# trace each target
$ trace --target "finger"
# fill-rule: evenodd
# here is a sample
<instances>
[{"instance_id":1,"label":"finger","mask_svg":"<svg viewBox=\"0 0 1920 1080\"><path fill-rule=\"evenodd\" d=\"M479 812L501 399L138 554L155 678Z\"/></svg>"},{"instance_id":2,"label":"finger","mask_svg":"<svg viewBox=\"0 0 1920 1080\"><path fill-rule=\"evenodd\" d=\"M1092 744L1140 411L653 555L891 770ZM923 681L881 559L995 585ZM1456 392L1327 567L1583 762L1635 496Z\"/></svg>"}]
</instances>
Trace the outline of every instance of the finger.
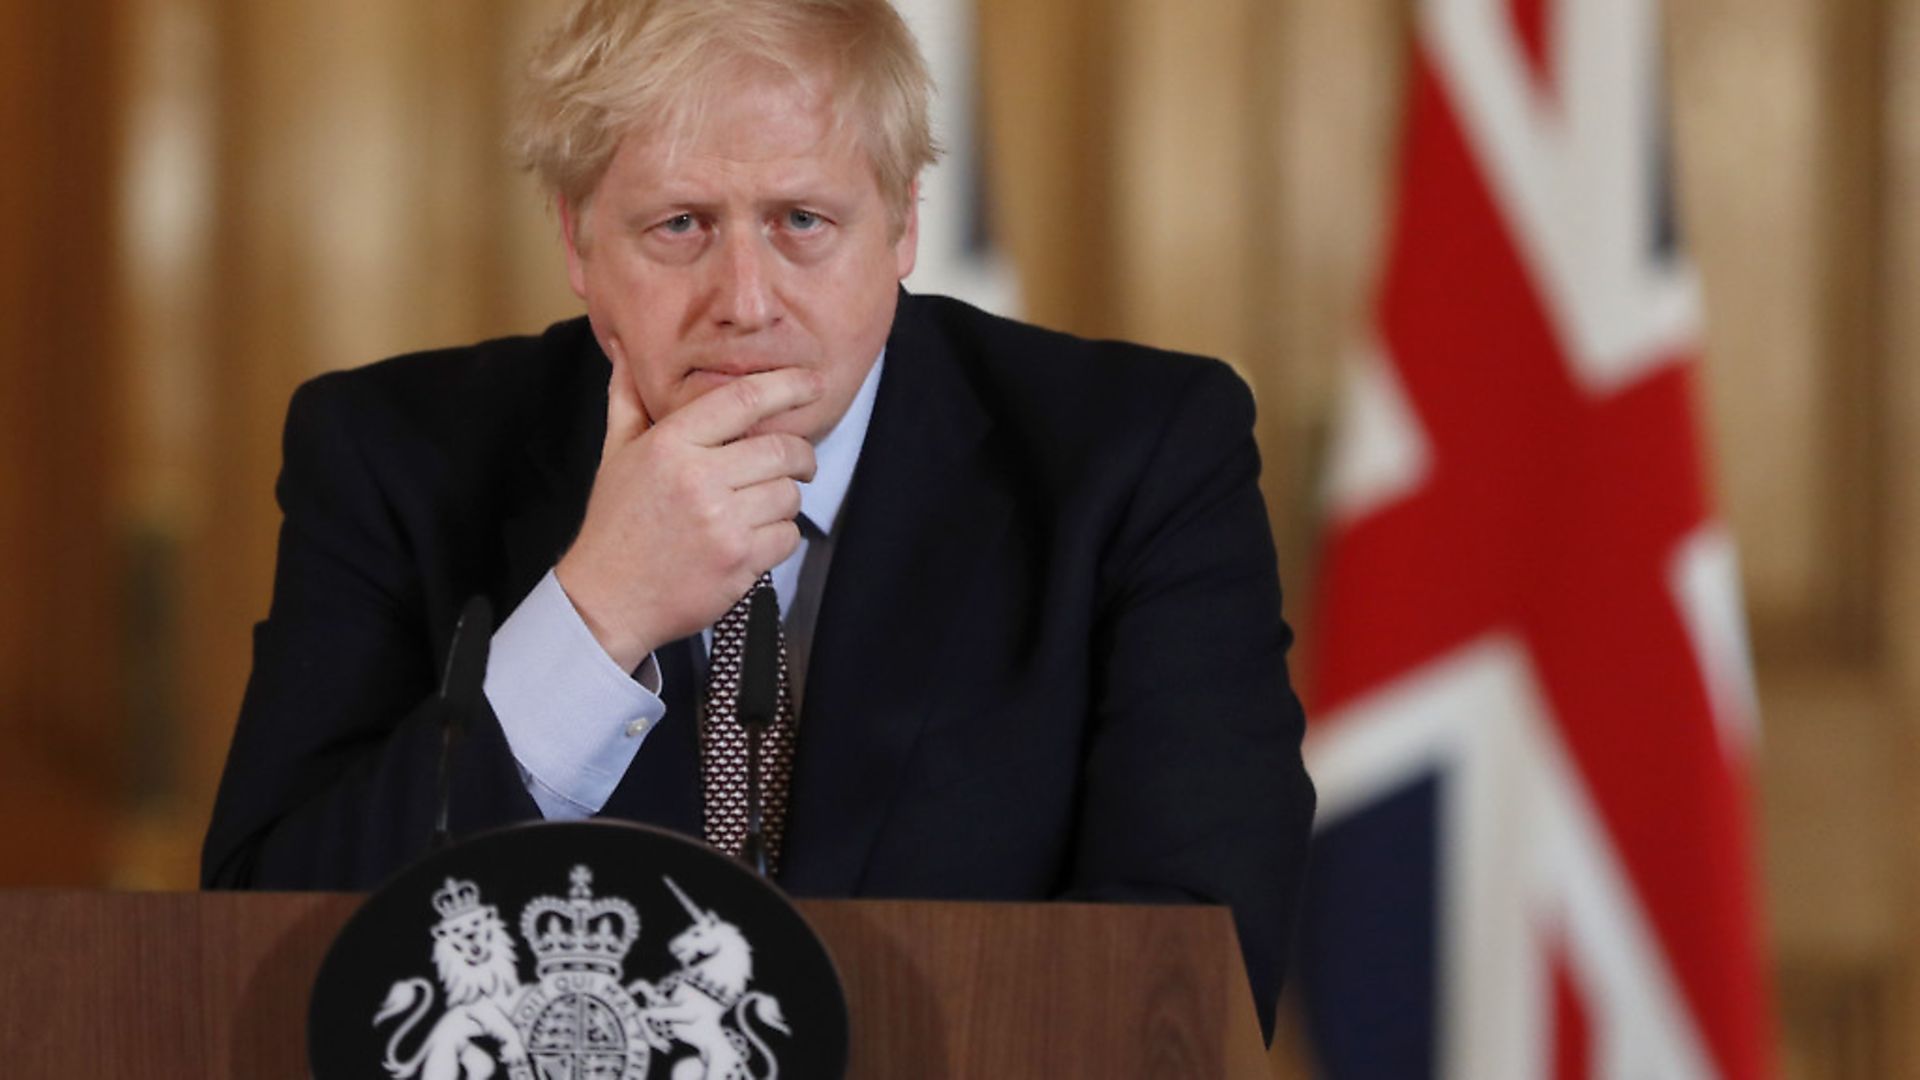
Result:
<instances>
[{"instance_id":1,"label":"finger","mask_svg":"<svg viewBox=\"0 0 1920 1080\"><path fill-rule=\"evenodd\" d=\"M608 389L607 429L605 450L625 445L638 437L649 427L649 418L639 398L632 376L632 369L622 345L617 338L608 338L606 351L611 365Z\"/></svg>"},{"instance_id":2,"label":"finger","mask_svg":"<svg viewBox=\"0 0 1920 1080\"><path fill-rule=\"evenodd\" d=\"M781 477L746 487L734 492L731 502L731 513L737 521L746 526L755 528L783 521L794 521L801 509L801 497L798 484L789 478Z\"/></svg>"},{"instance_id":3,"label":"finger","mask_svg":"<svg viewBox=\"0 0 1920 1080\"><path fill-rule=\"evenodd\" d=\"M736 490L767 481L784 478L806 482L813 479L817 468L814 448L806 439L788 433L769 433L743 438L713 450L714 478L728 487Z\"/></svg>"},{"instance_id":4,"label":"finger","mask_svg":"<svg viewBox=\"0 0 1920 1080\"><path fill-rule=\"evenodd\" d=\"M719 446L744 436L751 427L770 416L817 401L824 391L824 382L817 373L801 368L781 368L746 375L706 393L673 413L670 421L682 437L698 445Z\"/></svg>"},{"instance_id":5,"label":"finger","mask_svg":"<svg viewBox=\"0 0 1920 1080\"><path fill-rule=\"evenodd\" d=\"M801 536L797 523L790 520L780 520L755 528L750 538L751 560L757 574L773 568L793 554L800 542Z\"/></svg>"}]
</instances>

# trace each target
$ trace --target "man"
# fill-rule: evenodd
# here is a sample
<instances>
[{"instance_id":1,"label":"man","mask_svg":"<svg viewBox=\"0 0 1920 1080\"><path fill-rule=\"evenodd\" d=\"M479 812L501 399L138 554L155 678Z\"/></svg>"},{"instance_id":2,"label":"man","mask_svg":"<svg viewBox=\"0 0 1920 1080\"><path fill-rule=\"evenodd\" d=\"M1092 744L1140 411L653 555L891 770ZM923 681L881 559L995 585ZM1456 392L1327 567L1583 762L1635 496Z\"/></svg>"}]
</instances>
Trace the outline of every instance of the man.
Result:
<instances>
[{"instance_id":1,"label":"man","mask_svg":"<svg viewBox=\"0 0 1920 1080\"><path fill-rule=\"evenodd\" d=\"M726 776L730 717L731 619L755 582L770 578L784 616L790 684L770 748L767 838L781 884L795 895L1208 901L1233 905L1263 1021L1270 1023L1313 803L1298 753L1302 719L1285 674L1287 644L1245 388L1219 363L1069 338L898 289L915 261L917 175L932 158L924 64L886 0L584 0L538 54L524 122L526 156L556 197L571 281L588 314L542 335L399 359L309 382L290 406L279 497L285 512L275 590L205 850L208 886L369 887L423 852L432 818L440 723L431 702L458 608L474 592L510 613L494 636L482 712L455 755L450 804L456 833L519 820L604 814L671 826L738 852L737 792Z\"/></svg>"}]
</instances>

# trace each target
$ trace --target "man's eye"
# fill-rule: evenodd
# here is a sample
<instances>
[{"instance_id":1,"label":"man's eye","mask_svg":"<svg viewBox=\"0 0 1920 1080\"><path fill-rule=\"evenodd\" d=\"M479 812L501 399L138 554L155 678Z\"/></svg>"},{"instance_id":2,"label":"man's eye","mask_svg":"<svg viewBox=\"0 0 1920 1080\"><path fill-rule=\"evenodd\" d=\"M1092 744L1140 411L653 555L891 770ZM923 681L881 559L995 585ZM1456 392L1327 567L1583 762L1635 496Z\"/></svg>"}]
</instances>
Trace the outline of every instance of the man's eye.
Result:
<instances>
[{"instance_id":1,"label":"man's eye","mask_svg":"<svg viewBox=\"0 0 1920 1080\"><path fill-rule=\"evenodd\" d=\"M658 226L661 231L673 235L683 235L691 232L696 228L698 223L694 215L687 213L681 213L667 219Z\"/></svg>"},{"instance_id":2,"label":"man's eye","mask_svg":"<svg viewBox=\"0 0 1920 1080\"><path fill-rule=\"evenodd\" d=\"M800 209L792 209L787 212L787 224L791 229L802 232L811 231L821 226L824 222L820 215L808 210Z\"/></svg>"}]
</instances>

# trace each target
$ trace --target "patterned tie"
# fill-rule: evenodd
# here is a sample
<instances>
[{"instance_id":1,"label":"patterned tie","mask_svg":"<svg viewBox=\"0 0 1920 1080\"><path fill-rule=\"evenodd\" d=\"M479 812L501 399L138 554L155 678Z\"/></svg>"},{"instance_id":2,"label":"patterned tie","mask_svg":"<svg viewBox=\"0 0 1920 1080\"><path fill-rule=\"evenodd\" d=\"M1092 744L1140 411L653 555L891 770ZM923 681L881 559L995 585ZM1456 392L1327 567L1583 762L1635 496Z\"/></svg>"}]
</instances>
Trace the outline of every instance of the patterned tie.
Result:
<instances>
[{"instance_id":1,"label":"patterned tie","mask_svg":"<svg viewBox=\"0 0 1920 1080\"><path fill-rule=\"evenodd\" d=\"M704 831L708 843L737 857L742 853L748 825L748 736L736 714L751 597L758 588L772 588L770 574L762 574L756 584L713 626L704 721L701 728L704 790ZM777 714L761 739L762 800L761 811L769 874L776 872L783 835L795 745L795 729L784 633L779 636Z\"/></svg>"}]
</instances>

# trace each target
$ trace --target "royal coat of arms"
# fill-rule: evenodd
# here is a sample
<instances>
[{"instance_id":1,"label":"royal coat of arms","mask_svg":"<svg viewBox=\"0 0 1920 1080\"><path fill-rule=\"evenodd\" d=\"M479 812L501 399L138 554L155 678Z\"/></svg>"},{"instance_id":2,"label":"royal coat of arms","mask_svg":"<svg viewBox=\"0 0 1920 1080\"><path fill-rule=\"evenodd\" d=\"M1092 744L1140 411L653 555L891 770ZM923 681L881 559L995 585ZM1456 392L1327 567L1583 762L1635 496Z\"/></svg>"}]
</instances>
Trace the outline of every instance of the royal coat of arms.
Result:
<instances>
[{"instance_id":1,"label":"royal coat of arms","mask_svg":"<svg viewBox=\"0 0 1920 1080\"><path fill-rule=\"evenodd\" d=\"M517 921L521 941L474 882L448 877L431 898L439 919L432 929L432 957L438 986L421 976L394 981L372 1022L387 1034L383 1066L397 1080L487 1080L502 1073L511 1080L644 1080L654 1063L671 1060L671 1080L770 1080L778 1075L778 1062L767 1036L792 1034L777 998L753 988L753 948L737 926L692 900L669 876L659 878L690 921L667 945L677 968L655 981L626 978L626 960L642 932L639 911L626 898L593 896L591 868L574 865L567 897L542 896L525 903ZM522 940L534 959L535 982L522 982L518 950Z\"/></svg>"}]
</instances>

